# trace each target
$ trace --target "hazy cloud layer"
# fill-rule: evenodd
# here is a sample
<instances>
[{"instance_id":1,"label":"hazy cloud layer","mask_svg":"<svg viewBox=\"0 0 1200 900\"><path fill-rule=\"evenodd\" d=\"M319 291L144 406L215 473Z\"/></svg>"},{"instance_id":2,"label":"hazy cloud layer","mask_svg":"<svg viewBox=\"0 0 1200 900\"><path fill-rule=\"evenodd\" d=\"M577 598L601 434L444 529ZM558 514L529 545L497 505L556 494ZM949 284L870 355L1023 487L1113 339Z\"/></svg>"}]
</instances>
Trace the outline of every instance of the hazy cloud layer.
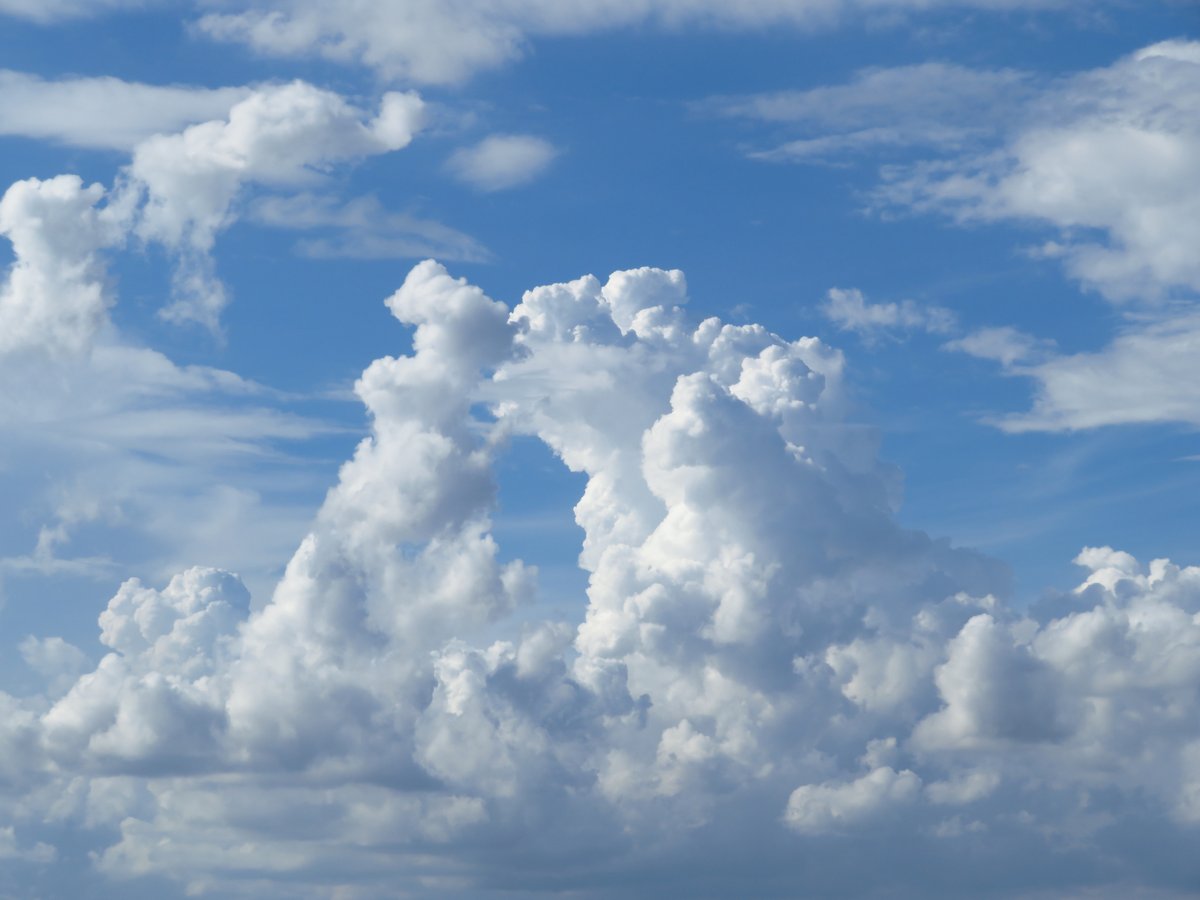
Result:
<instances>
[{"instance_id":1,"label":"hazy cloud layer","mask_svg":"<svg viewBox=\"0 0 1200 900\"><path fill-rule=\"evenodd\" d=\"M1071 7L1067 0L932 0L755 0L736 4L711 0L672 0L656 3L645 0L585 0L566 4L552 0L518 0L502 3L485 0L462 0L452 3L429 0L359 0L332 5L314 0L234 0L198 19L197 30L215 39L243 43L261 52L281 56L321 56L343 63L366 64L388 79L429 83L452 83L519 58L536 38L587 34L643 25L672 30L687 28L757 30L766 27L784 27L807 31L845 25L894 22L897 16L943 10L1059 10Z\"/></svg>"},{"instance_id":2,"label":"hazy cloud layer","mask_svg":"<svg viewBox=\"0 0 1200 900\"><path fill-rule=\"evenodd\" d=\"M1200 572L1099 547L1082 551L1083 585L1036 617L1006 607L1003 566L895 524L892 472L875 459L872 436L842 418L843 357L814 338L787 341L758 326L689 320L683 273L644 268L531 289L512 310L427 261L386 302L399 321L415 328L412 354L374 361L356 385L373 421L264 608L255 613L235 576L194 567L159 590L132 579L117 592L98 622L109 655L77 681L78 655L44 635L27 657L48 680L44 695L10 699L0 732L12 847L33 865L53 851L33 837L40 821L100 845L95 865L110 878L161 874L195 894L255 896L266 883L297 896L571 888L593 897L655 892L855 895L927 897L930 867L953 895L1081 895L1097 884L1184 897L1198 875L1188 847L1200 818ZM574 621L538 621L535 569L505 558L491 533L493 462L511 434L535 435L588 481L575 509L590 586Z\"/></svg>"}]
</instances>

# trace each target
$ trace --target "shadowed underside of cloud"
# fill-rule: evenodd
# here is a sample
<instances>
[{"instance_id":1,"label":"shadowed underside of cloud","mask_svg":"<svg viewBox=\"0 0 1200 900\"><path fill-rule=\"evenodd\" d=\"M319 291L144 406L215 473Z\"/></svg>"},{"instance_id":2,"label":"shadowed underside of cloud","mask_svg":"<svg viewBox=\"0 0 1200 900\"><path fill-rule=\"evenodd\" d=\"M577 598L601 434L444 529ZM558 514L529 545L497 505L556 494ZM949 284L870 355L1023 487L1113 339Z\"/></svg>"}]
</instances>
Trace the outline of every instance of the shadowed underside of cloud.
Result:
<instances>
[{"instance_id":1,"label":"shadowed underside of cloud","mask_svg":"<svg viewBox=\"0 0 1200 900\"><path fill-rule=\"evenodd\" d=\"M86 675L70 646L46 638L27 647L47 685L40 696L0 697L0 788L10 801L0 825L24 867L45 865L44 824L97 845L96 867L110 879L163 875L191 894L374 897L403 891L456 895L574 889L579 895L796 896L1126 896L1140 890L1184 897L1200 873L1188 852L1200 818L1200 571L1093 547L1076 560L1090 574L1056 617L1034 619L1006 607L1003 566L895 524L893 472L876 460L873 437L843 417L841 355L812 337L788 342L758 326L689 320L682 272L643 268L531 289L513 310L427 261L386 302L397 320L414 328L413 354L374 361L356 385L373 421L265 606L254 612L234 575L194 567L159 590L131 579L113 597L98 624L109 653ZM589 585L575 621L537 621L535 568L505 559L491 532L494 461L512 435L535 435L588 481L575 509Z\"/></svg>"}]
</instances>

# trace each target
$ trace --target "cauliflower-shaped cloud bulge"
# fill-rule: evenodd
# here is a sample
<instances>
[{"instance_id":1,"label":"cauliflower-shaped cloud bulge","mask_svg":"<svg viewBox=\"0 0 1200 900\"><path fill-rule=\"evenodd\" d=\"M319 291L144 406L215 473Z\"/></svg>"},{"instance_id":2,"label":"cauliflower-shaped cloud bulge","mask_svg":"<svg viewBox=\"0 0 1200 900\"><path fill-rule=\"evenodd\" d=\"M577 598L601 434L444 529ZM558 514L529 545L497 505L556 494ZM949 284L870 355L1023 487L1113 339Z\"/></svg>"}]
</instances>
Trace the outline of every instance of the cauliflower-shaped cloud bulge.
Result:
<instances>
[{"instance_id":1,"label":"cauliflower-shaped cloud bulge","mask_svg":"<svg viewBox=\"0 0 1200 900\"><path fill-rule=\"evenodd\" d=\"M683 273L645 268L532 289L512 310L432 262L422 262L386 303L401 323L415 327L412 355L374 361L356 385L373 421L269 600L253 611L232 575L192 568L159 592L132 580L120 589L99 621L110 654L57 699L2 697L0 777L13 847L44 856L39 820L90 838L99 869L115 878L155 874L193 894L351 897L572 890L583 896L930 896L922 873L936 865L943 896L1185 896L1200 876L1190 847L1200 813L1200 571L1100 548L1081 553L1087 581L1043 620L1005 606L1006 570L994 561L899 526L894 518L895 473L876 459L874 436L845 418L842 355L814 338L787 341L762 328L688 319ZM538 621L535 568L504 558L492 534L493 462L511 435L537 436L587 482L574 514L585 536L578 561L590 580L575 621ZM79 661L56 643L54 658Z\"/></svg>"}]
</instances>

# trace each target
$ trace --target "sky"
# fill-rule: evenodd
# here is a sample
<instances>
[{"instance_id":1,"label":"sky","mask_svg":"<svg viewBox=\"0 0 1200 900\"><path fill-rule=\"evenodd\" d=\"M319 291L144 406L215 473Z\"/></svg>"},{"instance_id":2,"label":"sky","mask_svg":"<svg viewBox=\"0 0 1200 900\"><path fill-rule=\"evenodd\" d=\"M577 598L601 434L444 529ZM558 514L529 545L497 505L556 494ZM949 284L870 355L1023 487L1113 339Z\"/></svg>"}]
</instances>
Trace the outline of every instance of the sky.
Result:
<instances>
[{"instance_id":1,"label":"sky","mask_svg":"<svg viewBox=\"0 0 1200 900\"><path fill-rule=\"evenodd\" d=\"M389 897L1186 898L1200 887L1200 525L1200 10L1192 0L506 0L0 0L0 748L0 898Z\"/></svg>"}]
</instances>

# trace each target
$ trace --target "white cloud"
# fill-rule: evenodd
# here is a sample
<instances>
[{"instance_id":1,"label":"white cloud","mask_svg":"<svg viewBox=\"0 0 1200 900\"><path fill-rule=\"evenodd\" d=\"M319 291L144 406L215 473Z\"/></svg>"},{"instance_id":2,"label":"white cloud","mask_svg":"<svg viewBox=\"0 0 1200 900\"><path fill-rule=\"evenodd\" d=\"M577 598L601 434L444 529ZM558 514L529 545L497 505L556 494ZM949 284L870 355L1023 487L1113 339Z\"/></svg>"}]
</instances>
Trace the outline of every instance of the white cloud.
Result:
<instances>
[{"instance_id":1,"label":"white cloud","mask_svg":"<svg viewBox=\"0 0 1200 900\"><path fill-rule=\"evenodd\" d=\"M892 331L924 331L936 334L945 334L954 330L958 322L952 310L932 305L921 305L909 300L876 304L869 303L860 290L831 288L821 310L827 318L842 330L854 331L868 338L877 337Z\"/></svg>"},{"instance_id":2,"label":"white cloud","mask_svg":"<svg viewBox=\"0 0 1200 900\"><path fill-rule=\"evenodd\" d=\"M1192 249L1200 238L1195 222L1200 221L1200 68L1194 43L1173 40L1145 48L1107 67L1064 78L1042 89L1021 119L1007 129L1001 149L985 155L895 170L882 194L895 202L923 209L943 210L964 220L1034 220L1059 230L1059 239L1046 245L1044 253L1061 258L1069 273L1115 302L1153 301L1181 290L1200 292L1200 268Z\"/></svg>"},{"instance_id":3,"label":"white cloud","mask_svg":"<svg viewBox=\"0 0 1200 900\"><path fill-rule=\"evenodd\" d=\"M124 10L133 10L152 7L163 0L0 0L0 15L7 15L26 19L45 24L67 19L90 17L106 13Z\"/></svg>"},{"instance_id":4,"label":"white cloud","mask_svg":"<svg viewBox=\"0 0 1200 900\"><path fill-rule=\"evenodd\" d=\"M1063 430L1138 423L1200 421L1200 404L1187 386L1195 382L1196 300L1200 293L1200 230L1200 53L1195 42L1172 40L1146 47L1105 67L1050 79L1016 71L972 70L940 64L866 70L846 84L801 91L708 101L705 108L803 131L802 139L762 155L774 159L838 161L851 152L926 154L922 161L885 163L874 203L884 211L939 212L965 224L1013 222L1053 231L1030 255L1060 262L1070 277L1117 305L1126 318L1108 344L1071 355L1055 352L1055 343L1005 326L975 329L946 346L1000 363L1008 374L1031 378L1035 392L1031 411L991 418L1008 430ZM837 324L862 330L890 324L919 328L920 308L866 304L851 294L832 298L825 310Z\"/></svg>"},{"instance_id":5,"label":"white cloud","mask_svg":"<svg viewBox=\"0 0 1200 900\"><path fill-rule=\"evenodd\" d=\"M128 189L146 195L136 228L138 236L167 245L179 254L175 301L161 312L172 321L195 321L215 331L226 296L209 255L218 233L231 222L231 206L244 185L293 186L316 181L322 171L339 162L405 148L422 125L422 102L414 93L385 93L377 117L364 121L363 114L338 95L298 81L283 86L261 88L229 110L228 118L191 126L179 134L155 136L138 145L128 170Z\"/></svg>"},{"instance_id":6,"label":"white cloud","mask_svg":"<svg viewBox=\"0 0 1200 900\"><path fill-rule=\"evenodd\" d=\"M1016 117L1034 91L1034 77L1014 69L978 70L948 63L930 62L910 66L862 69L846 84L760 94L711 98L698 106L702 111L759 122L802 135L772 148L751 152L753 158L784 162L839 162L857 153L913 147L954 150L973 146L995 134Z\"/></svg>"},{"instance_id":7,"label":"white cloud","mask_svg":"<svg viewBox=\"0 0 1200 900\"><path fill-rule=\"evenodd\" d=\"M1116 302L1155 300L1180 290L1200 291L1200 269L1191 248L1198 242L1195 223L1200 220L1200 59L1194 43L1178 40L1154 44L1102 68L1051 79L1022 71L975 69L942 63L862 70L846 84L706 101L702 109L801 132L801 137L754 156L774 160L837 162L853 153L872 153L886 162L914 149L937 155L922 162L886 165L878 200L889 207L945 212L963 221L1034 221L1055 228L1059 236L1043 245L1041 255L1060 258L1072 276Z\"/></svg>"},{"instance_id":8,"label":"white cloud","mask_svg":"<svg viewBox=\"0 0 1200 900\"><path fill-rule=\"evenodd\" d=\"M520 186L533 180L549 166L557 154L557 150L544 139L527 135L491 135L476 145L458 150L447 160L447 168L458 179L480 190L495 191Z\"/></svg>"},{"instance_id":9,"label":"white cloud","mask_svg":"<svg viewBox=\"0 0 1200 900\"><path fill-rule=\"evenodd\" d=\"M759 29L773 26L809 30L862 21L894 22L897 14L926 12L932 9L1032 10L1066 8L1064 0L831 0L817 4L803 0L760 0L733 4L711 0L671 0L659 4L640 0L580 0L567 4L551 0L513 0L505 3L471 0L449 4L433 0L350 0L334 6L314 0L236 0L229 11L207 13L198 20L197 29L215 39L244 43L263 53L281 56L320 56L344 63L365 64L391 80L449 84L519 58L535 38L586 34L642 25L664 28Z\"/></svg>"},{"instance_id":10,"label":"white cloud","mask_svg":"<svg viewBox=\"0 0 1200 900\"><path fill-rule=\"evenodd\" d=\"M56 141L75 146L128 150L155 134L178 131L191 124L225 117L233 105L247 97L252 91L247 88L202 88L187 86L161 86L123 81L112 77L44 79L34 75L8 70L0 70L0 134Z\"/></svg>"},{"instance_id":11,"label":"white cloud","mask_svg":"<svg viewBox=\"0 0 1200 900\"><path fill-rule=\"evenodd\" d=\"M58 353L78 352L88 347L106 320L109 300L104 287L99 251L124 239L124 224L113 208L97 209L106 192L99 184L84 186L79 176L62 176L46 181L31 179L14 183L0 199L0 234L11 242L16 261L0 286L0 355L31 348Z\"/></svg>"},{"instance_id":12,"label":"white cloud","mask_svg":"<svg viewBox=\"0 0 1200 900\"><path fill-rule=\"evenodd\" d=\"M75 176L16 182L0 198L0 233L11 241L15 260L0 284L0 375L7 389L0 396L0 478L13 519L30 532L28 555L0 559L0 572L17 577L67 575L111 579L116 562L103 552L71 557L73 537L104 521L112 532L135 536L142 549L186 534L194 552L211 553L229 565L244 565L257 577L277 563L270 558L296 539L295 505L263 503L262 494L272 484L250 475L248 462L277 451L278 444L324 432L328 427L280 408L284 404L263 387L221 370L178 366L159 353L130 343L113 325L105 251L122 242L131 216L98 185L86 186ZM138 561L145 565L179 564L156 549Z\"/></svg>"},{"instance_id":13,"label":"white cloud","mask_svg":"<svg viewBox=\"0 0 1200 900\"><path fill-rule=\"evenodd\" d=\"M990 889L1010 897L1086 889L1102 871L1131 889L1186 894L1188 873L1146 858L1134 834L1182 846L1199 816L1200 571L1098 548L1079 555L1089 574L1064 615L1038 621L1006 607L1002 566L898 526L889 507L891 472L874 458L873 440L843 420L841 355L811 337L788 342L759 326L688 321L683 273L645 268L532 289L513 310L427 261L386 302L396 319L415 328L411 354L374 361L355 388L371 414L371 430L347 463L269 600L252 611L237 579L212 569L189 569L160 590L127 581L101 614L101 639L112 651L57 700L1 698L0 773L16 802L0 821L23 847L52 795L58 827L100 844L96 865L108 877L164 876L197 893L252 894L284 881L326 892L535 890L548 884L608 897L653 870L656 888L688 895L711 883L712 867L737 866L740 890L831 883L849 895L922 896L930 864L959 896ZM588 482L575 509L589 586L575 623L537 622L535 570L506 558L491 533L494 460L510 435L537 436ZM57 769L32 777L46 753ZM922 866L884 866L901 854ZM1005 866L1019 849L1029 866Z\"/></svg>"}]
</instances>

